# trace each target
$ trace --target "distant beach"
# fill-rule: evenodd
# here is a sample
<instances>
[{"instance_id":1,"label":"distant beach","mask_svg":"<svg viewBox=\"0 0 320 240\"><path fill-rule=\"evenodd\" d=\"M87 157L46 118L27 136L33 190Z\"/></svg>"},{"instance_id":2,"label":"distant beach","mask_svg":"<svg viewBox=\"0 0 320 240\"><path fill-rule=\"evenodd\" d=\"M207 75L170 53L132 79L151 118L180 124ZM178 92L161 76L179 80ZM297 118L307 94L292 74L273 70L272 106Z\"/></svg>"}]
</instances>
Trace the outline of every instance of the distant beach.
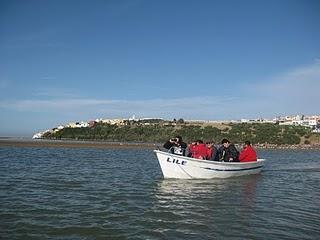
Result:
<instances>
[{"instance_id":1,"label":"distant beach","mask_svg":"<svg viewBox=\"0 0 320 240\"><path fill-rule=\"evenodd\" d=\"M156 148L159 144L149 143L137 143L131 142L133 143L123 142L113 142L95 141L91 141L69 140L54 140L36 139L38 140L30 139L8 138L0 138L0 146L25 147L55 147L60 148L64 147L69 148L152 148L152 149Z\"/></svg>"},{"instance_id":2,"label":"distant beach","mask_svg":"<svg viewBox=\"0 0 320 240\"><path fill-rule=\"evenodd\" d=\"M69 148L147 148L154 149L158 147L162 147L162 143L155 143L133 142L110 142L102 141L80 140L59 140L37 139L15 138L10 138L0 137L0 146L25 147L51 147L64 148L62 147ZM254 147L258 149L320 149L320 144L288 145L264 144L255 144ZM239 150L242 145L236 145Z\"/></svg>"}]
</instances>

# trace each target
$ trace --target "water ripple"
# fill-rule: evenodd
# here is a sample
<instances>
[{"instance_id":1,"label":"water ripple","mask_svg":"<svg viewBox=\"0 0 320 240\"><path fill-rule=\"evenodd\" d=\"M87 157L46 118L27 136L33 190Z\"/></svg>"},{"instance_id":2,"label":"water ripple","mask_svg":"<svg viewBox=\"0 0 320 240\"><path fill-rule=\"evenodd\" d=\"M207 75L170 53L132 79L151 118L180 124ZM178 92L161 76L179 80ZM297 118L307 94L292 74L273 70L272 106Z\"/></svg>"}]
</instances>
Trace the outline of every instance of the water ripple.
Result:
<instances>
[{"instance_id":1,"label":"water ripple","mask_svg":"<svg viewBox=\"0 0 320 240\"><path fill-rule=\"evenodd\" d=\"M4 239L213 239L318 239L320 214L318 208L320 197L318 187L320 183L320 166L319 151L306 152L302 151L259 151L261 157L268 159L264 171L259 175L231 179L195 180L163 180L159 166L153 153L146 149L124 149L115 151L111 149L24 148L0 147L0 236Z\"/></svg>"}]
</instances>

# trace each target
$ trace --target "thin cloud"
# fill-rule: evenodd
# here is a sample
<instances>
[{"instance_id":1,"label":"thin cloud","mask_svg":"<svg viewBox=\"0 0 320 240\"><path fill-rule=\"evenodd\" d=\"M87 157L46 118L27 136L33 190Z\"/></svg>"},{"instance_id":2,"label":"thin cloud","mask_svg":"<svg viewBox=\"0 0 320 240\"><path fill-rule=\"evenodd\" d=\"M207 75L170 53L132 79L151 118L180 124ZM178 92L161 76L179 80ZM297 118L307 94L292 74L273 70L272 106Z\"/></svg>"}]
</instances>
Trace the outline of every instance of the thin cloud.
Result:
<instances>
[{"instance_id":1,"label":"thin cloud","mask_svg":"<svg viewBox=\"0 0 320 240\"><path fill-rule=\"evenodd\" d=\"M68 114L72 113L79 115L81 112L84 116L90 113L99 113L105 116L114 116L127 117L134 114L138 116L145 117L151 116L168 118L175 117L202 118L212 116L212 113L222 110L221 106L231 103L234 100L230 98L210 97L194 97L194 98L162 99L138 100L134 101L130 100L111 100L89 99L61 99L39 100L23 100L12 102L0 102L0 107L5 107L15 111L23 112L52 113L63 114L67 112Z\"/></svg>"},{"instance_id":2,"label":"thin cloud","mask_svg":"<svg viewBox=\"0 0 320 240\"><path fill-rule=\"evenodd\" d=\"M280 74L269 79L265 79L262 83L257 84L251 88L249 94L254 101L247 103L247 107L253 111L259 111L268 115L287 114L304 114L315 113L318 111L317 104L319 100L320 78L320 61L316 61L312 64L296 68L282 74Z\"/></svg>"},{"instance_id":3,"label":"thin cloud","mask_svg":"<svg viewBox=\"0 0 320 240\"><path fill-rule=\"evenodd\" d=\"M81 108L85 110L85 108L96 106L97 107L104 104L110 104L111 101L91 99L54 99L52 100L22 100L13 102L9 102L1 104L0 106L8 106L8 107L18 111L35 112L58 112L62 110L68 110L81 109Z\"/></svg>"},{"instance_id":4,"label":"thin cloud","mask_svg":"<svg viewBox=\"0 0 320 240\"><path fill-rule=\"evenodd\" d=\"M35 97L52 98L60 99L59 98L65 99L72 98L78 98L76 94L75 95L75 90L71 89L59 88L54 88L50 87L52 88L40 88L35 91L32 95Z\"/></svg>"},{"instance_id":5,"label":"thin cloud","mask_svg":"<svg viewBox=\"0 0 320 240\"><path fill-rule=\"evenodd\" d=\"M13 111L44 114L49 113L59 116L63 119L67 114L69 118L82 116L82 119L86 118L101 117L111 118L116 117L124 118L134 115L141 117L160 117L169 119L173 118L218 120L263 117L273 117L278 115L299 114L317 114L317 101L319 97L320 81L320 62L316 61L312 64L297 68L269 79L265 79L264 82L251 86L251 89L246 88L235 91L239 95L231 96L209 96L174 98L169 97L156 99L142 100L104 99L81 98L74 96L62 93L58 89L44 90L38 95L51 96L51 98L43 100L32 100L0 101L0 108L5 108ZM54 92L60 92L59 96L55 96Z\"/></svg>"},{"instance_id":6,"label":"thin cloud","mask_svg":"<svg viewBox=\"0 0 320 240\"><path fill-rule=\"evenodd\" d=\"M56 77L46 76L41 77L42 80L56 80Z\"/></svg>"},{"instance_id":7,"label":"thin cloud","mask_svg":"<svg viewBox=\"0 0 320 240\"><path fill-rule=\"evenodd\" d=\"M287 72L287 73L277 76L270 80L267 87L267 90L272 91L278 93L284 94L287 96L294 96L297 94L305 94L305 97L309 97L311 92L313 96L316 92L318 95L320 84L320 62L316 61L314 64L297 68Z\"/></svg>"}]
</instances>

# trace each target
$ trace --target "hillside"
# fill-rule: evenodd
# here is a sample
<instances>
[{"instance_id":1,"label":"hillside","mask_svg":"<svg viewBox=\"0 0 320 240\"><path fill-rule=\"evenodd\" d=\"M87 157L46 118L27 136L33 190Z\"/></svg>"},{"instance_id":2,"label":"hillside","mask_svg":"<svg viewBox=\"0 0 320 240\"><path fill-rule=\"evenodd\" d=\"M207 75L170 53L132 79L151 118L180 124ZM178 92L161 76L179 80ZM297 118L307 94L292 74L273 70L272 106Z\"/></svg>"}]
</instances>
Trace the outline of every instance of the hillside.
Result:
<instances>
[{"instance_id":1,"label":"hillside","mask_svg":"<svg viewBox=\"0 0 320 240\"><path fill-rule=\"evenodd\" d=\"M139 122L129 123L120 126L102 123L98 123L94 126L90 128L65 128L61 130L44 134L43 138L56 139L96 140L130 142L164 142L169 138L176 135L181 135L186 143L197 139L208 140L212 140L217 143L221 141L221 139L226 138L235 143L242 143L246 140L250 140L253 144L274 144L278 145L315 144L319 143L319 134L313 134L309 128L298 126L286 126L269 123L224 123L202 124L179 122L171 122L162 121L153 123Z\"/></svg>"}]
</instances>

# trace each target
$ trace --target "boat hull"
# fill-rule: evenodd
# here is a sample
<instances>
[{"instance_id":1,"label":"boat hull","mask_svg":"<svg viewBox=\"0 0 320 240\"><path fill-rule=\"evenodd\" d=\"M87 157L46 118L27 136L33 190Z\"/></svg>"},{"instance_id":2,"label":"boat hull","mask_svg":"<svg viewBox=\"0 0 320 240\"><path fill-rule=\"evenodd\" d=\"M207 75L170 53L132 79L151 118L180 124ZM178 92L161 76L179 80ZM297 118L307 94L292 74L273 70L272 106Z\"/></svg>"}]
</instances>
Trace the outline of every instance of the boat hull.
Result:
<instances>
[{"instance_id":1,"label":"boat hull","mask_svg":"<svg viewBox=\"0 0 320 240\"><path fill-rule=\"evenodd\" d=\"M261 172L265 159L258 159L258 161L252 162L219 162L215 161L201 160L169 153L158 150L154 150L159 162L164 178L192 179L228 178L231 177L247 175L252 174L257 174Z\"/></svg>"}]
</instances>

